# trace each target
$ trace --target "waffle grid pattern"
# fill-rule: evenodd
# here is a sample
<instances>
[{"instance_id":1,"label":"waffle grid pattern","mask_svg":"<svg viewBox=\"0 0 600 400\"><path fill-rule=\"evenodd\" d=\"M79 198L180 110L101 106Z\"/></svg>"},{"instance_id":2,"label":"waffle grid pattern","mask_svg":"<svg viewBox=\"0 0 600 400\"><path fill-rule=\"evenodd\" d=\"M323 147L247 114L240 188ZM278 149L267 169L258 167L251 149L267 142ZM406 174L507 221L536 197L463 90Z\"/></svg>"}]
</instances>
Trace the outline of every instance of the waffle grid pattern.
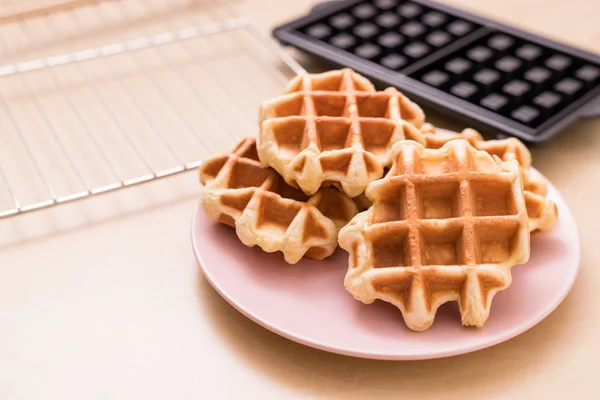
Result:
<instances>
[{"instance_id":1,"label":"waffle grid pattern","mask_svg":"<svg viewBox=\"0 0 600 400\"><path fill-rule=\"evenodd\" d=\"M260 113L261 131L258 149L260 160L278 171L290 185L300 188L308 194L315 193L320 187L335 184L351 197L359 196L370 182L382 176L384 167L390 164L389 151L392 145L399 140L409 139L424 143L423 136L417 128L423 124L424 114L420 108L395 89L389 88L382 92L375 92L373 86L368 80L348 69L321 74L300 76L293 80L286 90L287 94L274 100L262 104Z\"/></svg>"},{"instance_id":2,"label":"waffle grid pattern","mask_svg":"<svg viewBox=\"0 0 600 400\"><path fill-rule=\"evenodd\" d=\"M499 158L503 161L515 160L519 163L521 171L526 205L530 222L529 221L530 232L547 232L553 230L556 225L558 217L558 211L555 204L550 200L546 199L548 188L547 182L543 177L534 175L530 169L532 160L530 152L522 142L515 138L510 138L499 140L491 140L485 141L479 133L472 129L466 129L456 136L444 136L434 134L435 129L425 125L425 132L426 148L438 149L450 140L462 139L466 140L475 148L486 152Z\"/></svg>"},{"instance_id":3,"label":"waffle grid pattern","mask_svg":"<svg viewBox=\"0 0 600 400\"><path fill-rule=\"evenodd\" d=\"M307 196L301 191L288 185L284 181L273 169L263 166L258 160L255 139L249 137L242 140L230 154L215 156L204 162L200 169L200 181L205 185L202 196L202 203L206 212L212 219L234 227L241 241L246 245L251 247L257 245L267 252L281 251L286 261L291 264L298 262L303 256L316 259L322 259L332 254L337 246L337 233L357 212L355 203L335 189L324 189L311 196Z\"/></svg>"},{"instance_id":4,"label":"waffle grid pattern","mask_svg":"<svg viewBox=\"0 0 600 400\"><path fill-rule=\"evenodd\" d=\"M369 185L367 195L375 204L367 211L359 214L340 233L340 246L350 252L350 265L345 281L346 289L360 300L368 304L378 298L392 303L402 310L406 324L413 330L426 330L432 323L438 306L448 301L458 300L464 325L481 326L487 318L492 299L496 292L506 288L511 282L510 267L527 261L529 253L527 219L517 162L501 162L483 151L478 151L463 140L453 140L438 150L426 150L417 143L403 142L395 145L392 151L394 164L386 177Z\"/></svg>"}]
</instances>

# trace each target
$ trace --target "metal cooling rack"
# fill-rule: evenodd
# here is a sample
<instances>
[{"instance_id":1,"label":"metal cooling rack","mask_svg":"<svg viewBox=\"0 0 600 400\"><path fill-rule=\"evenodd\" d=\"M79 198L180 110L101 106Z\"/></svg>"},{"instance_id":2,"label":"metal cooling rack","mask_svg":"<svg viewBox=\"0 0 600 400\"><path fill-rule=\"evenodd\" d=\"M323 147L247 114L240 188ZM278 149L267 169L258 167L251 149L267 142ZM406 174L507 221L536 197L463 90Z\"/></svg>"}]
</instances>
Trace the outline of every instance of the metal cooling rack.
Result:
<instances>
[{"instance_id":1,"label":"metal cooling rack","mask_svg":"<svg viewBox=\"0 0 600 400\"><path fill-rule=\"evenodd\" d=\"M280 48L264 37L226 1L154 0L90 0L13 2L0 0L0 219L69 202L170 176L196 168L205 157L219 151L226 151L242 136L256 133L258 104L261 100L277 94L293 74L303 72L302 68Z\"/></svg>"}]
</instances>

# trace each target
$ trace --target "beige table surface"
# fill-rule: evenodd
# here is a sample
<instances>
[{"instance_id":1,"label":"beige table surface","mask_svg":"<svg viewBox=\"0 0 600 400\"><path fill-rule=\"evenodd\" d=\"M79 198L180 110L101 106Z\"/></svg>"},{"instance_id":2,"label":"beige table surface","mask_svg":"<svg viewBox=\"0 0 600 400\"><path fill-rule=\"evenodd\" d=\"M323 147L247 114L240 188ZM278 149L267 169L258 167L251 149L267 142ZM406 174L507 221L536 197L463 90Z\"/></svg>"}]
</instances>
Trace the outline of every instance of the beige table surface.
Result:
<instances>
[{"instance_id":1,"label":"beige table surface","mask_svg":"<svg viewBox=\"0 0 600 400\"><path fill-rule=\"evenodd\" d=\"M600 120L589 120L572 125L562 136L533 150L535 165L561 190L580 226L583 253L580 275L565 302L543 322L518 337L490 349L448 359L417 362L384 362L355 359L325 353L285 340L246 319L221 299L202 277L191 250L189 234L190 219L198 198L199 188L193 173L38 213L0 221L0 399L178 399L391 398L595 399L600 398L597 370L600 366L600 267L598 188L600 181ZM600 53L600 3L596 0L454 0L450 3L545 34ZM265 32L276 23L307 11L311 1L246 0L236 3ZM460 128L449 120L431 118L441 126Z\"/></svg>"}]
</instances>

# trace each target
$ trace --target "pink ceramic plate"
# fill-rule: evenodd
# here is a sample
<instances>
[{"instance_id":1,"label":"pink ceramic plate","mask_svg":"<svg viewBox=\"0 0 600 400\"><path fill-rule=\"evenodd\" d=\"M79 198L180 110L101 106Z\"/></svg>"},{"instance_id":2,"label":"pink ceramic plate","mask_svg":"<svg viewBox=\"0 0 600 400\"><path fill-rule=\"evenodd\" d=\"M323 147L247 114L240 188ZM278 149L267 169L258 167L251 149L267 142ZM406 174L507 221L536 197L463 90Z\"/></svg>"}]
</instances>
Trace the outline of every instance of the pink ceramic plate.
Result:
<instances>
[{"instance_id":1,"label":"pink ceramic plate","mask_svg":"<svg viewBox=\"0 0 600 400\"><path fill-rule=\"evenodd\" d=\"M456 303L448 303L439 309L433 326L425 332L417 333L406 328L399 311L392 305L378 301L370 305L365 305L355 300L343 287L343 280L347 267L348 254L340 249L326 261L303 260L292 267L285 263L280 253L268 254L257 248L248 248L241 244L232 228L210 221L199 205L195 213L192 228L192 241L195 253L205 276L218 293L243 314L265 327L287 338L309 346L340 354L374 359L406 360L436 358L466 353L491 346L509 339L527 330L542 320L558 306L569 291L576 277L580 259L580 242L576 225L570 211L555 188L550 185L549 196L557 204L560 215L558 226L553 233L534 235L531 244L531 257L527 264L513 267L513 285L495 296L490 317L482 329L462 328Z\"/></svg>"}]
</instances>

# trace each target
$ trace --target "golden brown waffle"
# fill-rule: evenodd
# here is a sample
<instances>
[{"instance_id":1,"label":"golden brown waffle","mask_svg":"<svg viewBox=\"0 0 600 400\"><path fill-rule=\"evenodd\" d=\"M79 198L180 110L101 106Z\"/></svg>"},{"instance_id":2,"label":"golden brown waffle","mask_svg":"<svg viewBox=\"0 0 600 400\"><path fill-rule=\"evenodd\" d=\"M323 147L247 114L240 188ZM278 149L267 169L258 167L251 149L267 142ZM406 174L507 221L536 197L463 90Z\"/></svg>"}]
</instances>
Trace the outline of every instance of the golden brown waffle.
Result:
<instances>
[{"instance_id":1,"label":"golden brown waffle","mask_svg":"<svg viewBox=\"0 0 600 400\"><path fill-rule=\"evenodd\" d=\"M281 251L286 261L291 264L298 262L303 256L316 259L322 259L331 255L337 246L337 232L358 212L355 203L342 193L333 188L322 189L312 196L307 196L301 191L286 184L276 171L261 164L258 160L255 138L248 137L242 140L230 154L214 156L203 163L199 169L201 183L205 185L202 195L202 205L208 216L214 220L235 227L237 235L244 244L251 247L257 245L267 252Z\"/></svg>"},{"instance_id":2,"label":"golden brown waffle","mask_svg":"<svg viewBox=\"0 0 600 400\"><path fill-rule=\"evenodd\" d=\"M424 134L435 134L436 132L436 127L432 124L428 122L426 123L425 123L420 127L420 131Z\"/></svg>"},{"instance_id":3,"label":"golden brown waffle","mask_svg":"<svg viewBox=\"0 0 600 400\"><path fill-rule=\"evenodd\" d=\"M383 176L383 167L390 165L389 150L394 143L400 140L409 139L424 143L423 136L417 128L423 123L424 115L420 108L395 89L389 88L381 92L375 92L373 86L368 80L349 69L345 69L321 74L300 76L291 81L285 95L261 104L260 115L261 128L258 146L258 151L261 162L276 169L290 185L301 188L306 194L314 194L320 187L335 185L351 197L359 196L370 182Z\"/></svg>"},{"instance_id":4,"label":"golden brown waffle","mask_svg":"<svg viewBox=\"0 0 600 400\"><path fill-rule=\"evenodd\" d=\"M530 220L530 231L535 232L545 232L553 230L556 225L558 217L558 211L555 204L550 200L546 199L547 191L547 181L540 175L532 172L531 167L532 160L530 152L522 142L515 138L510 138L499 140L485 140L478 132L472 129L466 129L457 135L438 135L431 133L425 133L426 148L438 149L449 141L459 139L467 140L471 145L492 155L497 156L504 161L516 160L521 167L522 177L525 193L525 199ZM435 132L435 128L425 128L430 132Z\"/></svg>"},{"instance_id":5,"label":"golden brown waffle","mask_svg":"<svg viewBox=\"0 0 600 400\"><path fill-rule=\"evenodd\" d=\"M426 149L414 141L403 141L395 144L392 150L393 164L386 177L368 185L366 195L373 203L372 207L354 217L350 223L339 232L339 245L349 252L349 269L345 278L345 288L357 299L367 304L379 298L400 308L408 328L419 331L429 328L433 322L437 308L447 301L458 301L463 325L482 326L488 317L492 299L497 292L508 287L511 282L510 267L527 261L529 256L529 236L527 215L518 163L514 161L503 162L483 151L478 151L463 139L447 142L441 149Z\"/></svg>"}]
</instances>

